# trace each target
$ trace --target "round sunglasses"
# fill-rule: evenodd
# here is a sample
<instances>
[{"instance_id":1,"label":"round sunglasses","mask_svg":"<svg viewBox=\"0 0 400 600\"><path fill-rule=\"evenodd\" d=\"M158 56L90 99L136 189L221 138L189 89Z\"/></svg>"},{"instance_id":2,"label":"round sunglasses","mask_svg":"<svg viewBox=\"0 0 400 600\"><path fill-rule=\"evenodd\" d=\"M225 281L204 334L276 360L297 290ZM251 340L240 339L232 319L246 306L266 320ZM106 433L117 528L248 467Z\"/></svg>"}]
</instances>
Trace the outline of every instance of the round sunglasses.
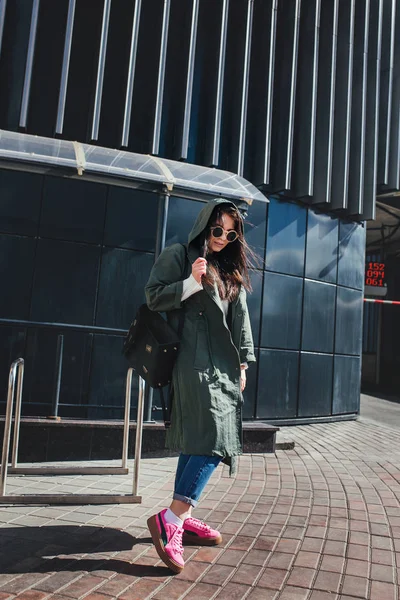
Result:
<instances>
[{"instance_id":1,"label":"round sunglasses","mask_svg":"<svg viewBox=\"0 0 400 600\"><path fill-rule=\"evenodd\" d=\"M210 228L212 236L215 238L219 238L223 236L223 234L225 234L226 240L229 242L234 242L239 236L238 232L234 230L225 230L220 226L215 226Z\"/></svg>"}]
</instances>

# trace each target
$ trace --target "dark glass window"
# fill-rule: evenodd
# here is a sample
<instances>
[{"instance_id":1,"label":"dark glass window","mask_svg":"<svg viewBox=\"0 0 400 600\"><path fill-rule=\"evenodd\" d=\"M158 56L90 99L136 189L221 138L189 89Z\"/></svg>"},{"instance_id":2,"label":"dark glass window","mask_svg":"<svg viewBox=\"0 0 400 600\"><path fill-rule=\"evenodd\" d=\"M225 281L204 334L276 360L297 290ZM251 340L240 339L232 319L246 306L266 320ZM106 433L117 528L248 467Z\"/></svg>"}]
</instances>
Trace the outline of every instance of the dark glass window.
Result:
<instances>
[{"instance_id":1,"label":"dark glass window","mask_svg":"<svg viewBox=\"0 0 400 600\"><path fill-rule=\"evenodd\" d=\"M296 416L297 404L298 371L299 353L291 351L270 350L260 349L258 385L258 393L257 418L291 418Z\"/></svg>"},{"instance_id":2,"label":"dark glass window","mask_svg":"<svg viewBox=\"0 0 400 600\"><path fill-rule=\"evenodd\" d=\"M362 325L363 293L361 291L338 287L337 290L337 307L336 328L335 353L341 354L360 355L362 342Z\"/></svg>"},{"instance_id":3,"label":"dark glass window","mask_svg":"<svg viewBox=\"0 0 400 600\"><path fill-rule=\"evenodd\" d=\"M9 370L12 362L18 358L25 358L25 341L26 331L23 327L9 326L0 326L0 389L3 390L2 396L0 400L0 411L4 414L7 396L6 392L8 384Z\"/></svg>"},{"instance_id":4,"label":"dark glass window","mask_svg":"<svg viewBox=\"0 0 400 600\"><path fill-rule=\"evenodd\" d=\"M154 255L119 249L104 248L102 258L96 324L105 327L127 329L135 316L138 306L145 301L144 287L147 282L154 260Z\"/></svg>"},{"instance_id":5,"label":"dark glass window","mask_svg":"<svg viewBox=\"0 0 400 600\"><path fill-rule=\"evenodd\" d=\"M108 246L127 248L154 252L157 226L158 202L158 195L126 188L110 186L107 205L107 211L104 236L104 244Z\"/></svg>"},{"instance_id":6,"label":"dark glass window","mask_svg":"<svg viewBox=\"0 0 400 600\"><path fill-rule=\"evenodd\" d=\"M117 336L105 335L95 335L92 359L90 386L89 404L91 405L88 409L88 418L123 418L124 405L125 401L125 388L126 376L128 365L121 353L122 343L122 338ZM133 407L137 405L138 390L137 377L134 377L132 388L132 416L136 412Z\"/></svg>"},{"instance_id":7,"label":"dark glass window","mask_svg":"<svg viewBox=\"0 0 400 600\"><path fill-rule=\"evenodd\" d=\"M259 357L258 359L259 352L257 348L255 348L255 352L257 363L251 363L246 371L246 386L245 390L243 394L244 399L243 408L243 417L246 419L251 419L255 418L255 409L257 393L257 385L258 365Z\"/></svg>"},{"instance_id":8,"label":"dark glass window","mask_svg":"<svg viewBox=\"0 0 400 600\"><path fill-rule=\"evenodd\" d=\"M273 348L292 349L299 349L300 345L301 319L303 284L303 280L300 278L266 272L264 278L264 298L262 310L262 323L261 346Z\"/></svg>"},{"instance_id":9,"label":"dark glass window","mask_svg":"<svg viewBox=\"0 0 400 600\"><path fill-rule=\"evenodd\" d=\"M307 280L305 280L304 289L303 323L302 336L302 350L318 352L325 352L332 353L333 351L335 324L335 308L336 286Z\"/></svg>"},{"instance_id":10,"label":"dark glass window","mask_svg":"<svg viewBox=\"0 0 400 600\"><path fill-rule=\"evenodd\" d=\"M244 226L246 240L256 254L259 258L259 263L256 267L261 268L265 253L266 226L267 212L267 204L255 201L248 209L248 215L245 220L245 228Z\"/></svg>"},{"instance_id":11,"label":"dark glass window","mask_svg":"<svg viewBox=\"0 0 400 600\"><path fill-rule=\"evenodd\" d=\"M40 229L40 235L44 237L91 243L101 243L103 235L104 219L106 202L107 186L80 180L72 180L49 177L45 181L43 196L43 204Z\"/></svg>"},{"instance_id":12,"label":"dark glass window","mask_svg":"<svg viewBox=\"0 0 400 600\"><path fill-rule=\"evenodd\" d=\"M304 208L294 204L281 202L271 198L268 210L268 222L266 256L266 268L271 271L275 271L289 274L302 276L304 272L305 238L307 210Z\"/></svg>"},{"instance_id":13,"label":"dark glass window","mask_svg":"<svg viewBox=\"0 0 400 600\"><path fill-rule=\"evenodd\" d=\"M341 222L339 230L339 251L338 274L338 284L349 287L358 289L362 289L364 284L364 267L366 227L361 224L355 223L349 223Z\"/></svg>"},{"instance_id":14,"label":"dark glass window","mask_svg":"<svg viewBox=\"0 0 400 600\"><path fill-rule=\"evenodd\" d=\"M204 202L192 201L183 198L171 197L169 201L169 207L167 224L166 245L168 246L177 243L187 243L189 234L192 229L197 216L204 206Z\"/></svg>"},{"instance_id":15,"label":"dark glass window","mask_svg":"<svg viewBox=\"0 0 400 600\"><path fill-rule=\"evenodd\" d=\"M41 175L8 170L0 170L0 231L6 233L13 233L21 235L35 236L37 234L41 201L41 194L43 183L43 179Z\"/></svg>"},{"instance_id":16,"label":"dark glass window","mask_svg":"<svg viewBox=\"0 0 400 600\"><path fill-rule=\"evenodd\" d=\"M309 353L301 353L299 389L299 404L298 417L326 416L331 414L332 394L333 356L329 355Z\"/></svg>"},{"instance_id":17,"label":"dark glass window","mask_svg":"<svg viewBox=\"0 0 400 600\"><path fill-rule=\"evenodd\" d=\"M309 209L308 217L305 276L311 279L315 279L333 283L336 283L337 275L338 247L338 220L328 215L315 213Z\"/></svg>"},{"instance_id":18,"label":"dark glass window","mask_svg":"<svg viewBox=\"0 0 400 600\"><path fill-rule=\"evenodd\" d=\"M36 270L34 280L31 314L31 319L39 321L50 321L90 325L93 323L100 254L100 248L96 246L61 241L41 239L38 244Z\"/></svg>"},{"instance_id":19,"label":"dark glass window","mask_svg":"<svg viewBox=\"0 0 400 600\"><path fill-rule=\"evenodd\" d=\"M36 241L32 238L20 237L0 234L0 278L2 290L0 297L0 315L2 318L19 319L29 319L30 299L33 275Z\"/></svg>"},{"instance_id":20,"label":"dark glass window","mask_svg":"<svg viewBox=\"0 0 400 600\"><path fill-rule=\"evenodd\" d=\"M253 271L251 274L251 280L253 289L252 293L247 294L247 301L251 323L252 330L255 346L259 345L261 319L261 303L263 288L263 275L261 271Z\"/></svg>"},{"instance_id":21,"label":"dark glass window","mask_svg":"<svg viewBox=\"0 0 400 600\"><path fill-rule=\"evenodd\" d=\"M360 357L341 356L334 356L334 380L333 403L333 414L339 414L359 411L360 376L361 368L361 361Z\"/></svg>"}]
</instances>

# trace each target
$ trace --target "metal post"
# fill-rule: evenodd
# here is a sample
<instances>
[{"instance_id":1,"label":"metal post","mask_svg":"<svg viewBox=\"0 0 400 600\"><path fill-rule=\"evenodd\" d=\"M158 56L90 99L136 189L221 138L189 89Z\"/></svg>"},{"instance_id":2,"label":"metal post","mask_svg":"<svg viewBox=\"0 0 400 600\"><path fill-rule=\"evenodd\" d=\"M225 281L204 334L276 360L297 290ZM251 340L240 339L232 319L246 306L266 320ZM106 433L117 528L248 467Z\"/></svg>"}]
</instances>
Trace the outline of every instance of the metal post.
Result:
<instances>
[{"instance_id":1,"label":"metal post","mask_svg":"<svg viewBox=\"0 0 400 600\"><path fill-rule=\"evenodd\" d=\"M136 430L134 466L133 493L134 497L138 496L138 489L140 466L142 443L143 422L144 402L145 386L145 382L139 375L139 387L138 402L137 411Z\"/></svg>"},{"instance_id":2,"label":"metal post","mask_svg":"<svg viewBox=\"0 0 400 600\"><path fill-rule=\"evenodd\" d=\"M381 353L382 321L382 317L383 307L380 305L378 309L378 314L377 337L377 344L376 361L375 382L378 386L380 382L381 358Z\"/></svg>"},{"instance_id":3,"label":"metal post","mask_svg":"<svg viewBox=\"0 0 400 600\"><path fill-rule=\"evenodd\" d=\"M2 455L0 479L0 497L5 496L6 486L6 482L8 466L8 460L10 441L11 424L12 416L14 395L16 375L19 366L24 364L23 358L20 358L13 362L10 368L8 387L8 391L4 429Z\"/></svg>"},{"instance_id":4,"label":"metal post","mask_svg":"<svg viewBox=\"0 0 400 600\"><path fill-rule=\"evenodd\" d=\"M13 469L16 467L18 456L19 439L20 427L21 411L22 401L22 392L24 372L24 361L19 366L18 372L17 389L16 407L15 411L14 430L13 442L12 455L12 461L11 465Z\"/></svg>"},{"instance_id":5,"label":"metal post","mask_svg":"<svg viewBox=\"0 0 400 600\"><path fill-rule=\"evenodd\" d=\"M129 432L130 411L131 403L131 392L133 369L129 368L127 372L126 383L125 406L124 429L123 439L122 462L122 468L126 469L127 467L128 454Z\"/></svg>"},{"instance_id":6,"label":"metal post","mask_svg":"<svg viewBox=\"0 0 400 600\"><path fill-rule=\"evenodd\" d=\"M63 334L59 334L57 339L56 362L55 377L54 382L53 395L52 410L52 414L48 417L59 420L61 419L58 416L59 402L61 381L62 369L63 358L64 336Z\"/></svg>"},{"instance_id":7,"label":"metal post","mask_svg":"<svg viewBox=\"0 0 400 600\"><path fill-rule=\"evenodd\" d=\"M170 193L167 191L159 195L159 199L157 225L155 251L155 259L157 259L165 247L167 227L167 221L169 206ZM147 408L146 421L148 422L153 421L152 415L153 401L153 389L149 388L147 396Z\"/></svg>"}]
</instances>

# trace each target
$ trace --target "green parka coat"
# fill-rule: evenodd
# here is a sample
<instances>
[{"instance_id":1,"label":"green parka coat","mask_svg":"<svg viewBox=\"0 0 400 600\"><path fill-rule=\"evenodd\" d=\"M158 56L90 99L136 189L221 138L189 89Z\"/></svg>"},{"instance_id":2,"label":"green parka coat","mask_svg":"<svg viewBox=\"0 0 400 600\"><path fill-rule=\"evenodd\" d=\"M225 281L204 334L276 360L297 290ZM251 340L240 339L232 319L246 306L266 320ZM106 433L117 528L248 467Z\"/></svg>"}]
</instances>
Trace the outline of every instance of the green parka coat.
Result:
<instances>
[{"instance_id":1,"label":"green parka coat","mask_svg":"<svg viewBox=\"0 0 400 600\"><path fill-rule=\"evenodd\" d=\"M188 247L176 244L166 248L155 262L145 289L148 307L155 311L166 312L169 323L177 332L180 310L184 310L184 320L179 354L173 371L173 402L171 426L167 431L166 447L188 454L221 456L225 462L231 466L231 474L235 471L236 461L232 458L242 453L242 395L240 389L240 364L255 362L254 349L245 291L242 286L237 299L231 306L230 328L224 314L217 287L205 289L194 294L182 303L183 281L191 274L191 265L199 256L198 246L194 241L206 227L215 206L219 204L234 204L224 199L216 199L206 204L199 214L188 239Z\"/></svg>"}]
</instances>

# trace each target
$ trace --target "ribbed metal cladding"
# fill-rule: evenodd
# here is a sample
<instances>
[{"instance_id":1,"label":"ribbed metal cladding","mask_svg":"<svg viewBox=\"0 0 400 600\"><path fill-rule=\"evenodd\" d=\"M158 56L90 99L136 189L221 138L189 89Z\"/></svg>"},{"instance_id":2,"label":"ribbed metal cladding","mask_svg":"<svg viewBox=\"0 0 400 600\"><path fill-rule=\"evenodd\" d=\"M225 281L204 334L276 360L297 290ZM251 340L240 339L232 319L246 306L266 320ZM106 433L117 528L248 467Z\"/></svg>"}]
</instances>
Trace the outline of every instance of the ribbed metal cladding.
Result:
<instances>
[{"instance_id":1,"label":"ribbed metal cladding","mask_svg":"<svg viewBox=\"0 0 400 600\"><path fill-rule=\"evenodd\" d=\"M223 168L240 173L269 194L276 194L357 220L374 218L376 194L400 189L400 0L172 0L154 0L150 3L107 0L90 3L85 0L59 0L58 23L53 22L57 51L52 53L48 14L54 0L0 1L0 128L62 137ZM48 44L50 69L45 68L44 44Z\"/></svg>"},{"instance_id":2,"label":"ribbed metal cladding","mask_svg":"<svg viewBox=\"0 0 400 600\"><path fill-rule=\"evenodd\" d=\"M6 4L7 0L0 0L0 55L1 53L2 41L3 37L4 23L5 18Z\"/></svg>"}]
</instances>

